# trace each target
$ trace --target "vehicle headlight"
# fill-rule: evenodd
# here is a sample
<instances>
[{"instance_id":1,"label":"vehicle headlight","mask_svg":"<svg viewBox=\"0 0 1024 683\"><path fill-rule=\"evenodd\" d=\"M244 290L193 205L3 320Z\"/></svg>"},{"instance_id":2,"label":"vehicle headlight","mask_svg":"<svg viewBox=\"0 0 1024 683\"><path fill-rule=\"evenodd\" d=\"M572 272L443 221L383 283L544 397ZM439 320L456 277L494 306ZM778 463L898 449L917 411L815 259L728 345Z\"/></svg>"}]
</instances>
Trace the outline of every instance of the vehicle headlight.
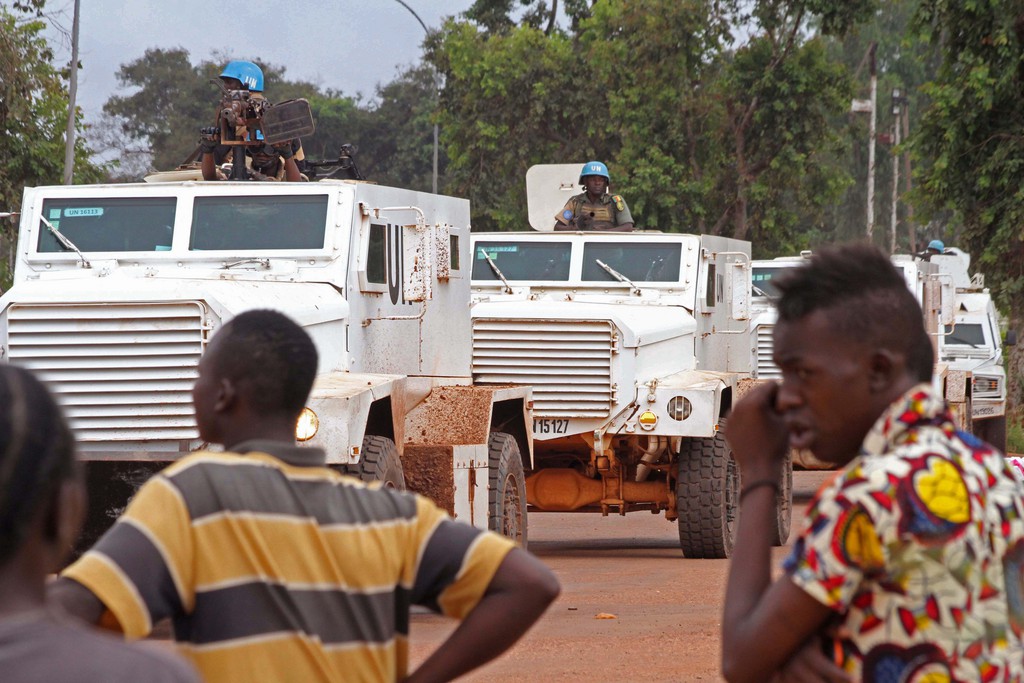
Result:
<instances>
[{"instance_id":1,"label":"vehicle headlight","mask_svg":"<svg viewBox=\"0 0 1024 683\"><path fill-rule=\"evenodd\" d=\"M304 442L313 438L319 430L319 419L315 412L308 407L304 407L296 423L295 437L300 442Z\"/></svg>"},{"instance_id":2,"label":"vehicle headlight","mask_svg":"<svg viewBox=\"0 0 1024 683\"><path fill-rule=\"evenodd\" d=\"M682 421L688 418L692 411L692 406L690 401L684 396L675 396L668 401L667 408L667 413L673 420Z\"/></svg>"}]
</instances>

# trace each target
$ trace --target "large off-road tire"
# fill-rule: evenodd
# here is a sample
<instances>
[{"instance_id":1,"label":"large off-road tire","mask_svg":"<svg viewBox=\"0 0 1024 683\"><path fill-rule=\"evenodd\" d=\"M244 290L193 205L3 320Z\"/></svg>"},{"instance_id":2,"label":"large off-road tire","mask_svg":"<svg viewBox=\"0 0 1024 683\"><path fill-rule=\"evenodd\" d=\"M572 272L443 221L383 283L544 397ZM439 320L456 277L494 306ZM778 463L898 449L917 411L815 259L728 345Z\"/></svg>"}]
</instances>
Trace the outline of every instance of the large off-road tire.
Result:
<instances>
[{"instance_id":1,"label":"large off-road tire","mask_svg":"<svg viewBox=\"0 0 1024 683\"><path fill-rule=\"evenodd\" d=\"M788 453L785 462L780 483L780 489L776 496L776 523L774 531L774 537L772 542L774 546L784 546L789 537L791 528L793 502L792 497L792 484L793 464L790 452Z\"/></svg>"},{"instance_id":2,"label":"large off-road tire","mask_svg":"<svg viewBox=\"0 0 1024 683\"><path fill-rule=\"evenodd\" d=\"M385 487L401 490L406 490L406 485L401 460L396 445L390 438L373 435L366 435L362 441L361 458L358 464L344 466L344 471L348 474L366 482L382 481Z\"/></svg>"},{"instance_id":3,"label":"large off-road tire","mask_svg":"<svg viewBox=\"0 0 1024 683\"><path fill-rule=\"evenodd\" d=\"M1006 453L1007 426L1006 415L1001 416L972 421L972 433L982 440L993 446L1002 453Z\"/></svg>"},{"instance_id":4,"label":"large off-road tire","mask_svg":"<svg viewBox=\"0 0 1024 683\"><path fill-rule=\"evenodd\" d=\"M733 549L738 512L739 484L739 471L724 437L725 419L720 419L720 431L714 437L684 439L678 458L676 488L679 540L685 558L729 558Z\"/></svg>"},{"instance_id":5,"label":"large off-road tire","mask_svg":"<svg viewBox=\"0 0 1024 683\"><path fill-rule=\"evenodd\" d=\"M521 547L526 548L528 539L526 506L527 506L525 479L521 455L517 442L510 434L499 432L491 432L488 445L489 453L488 528L517 542Z\"/></svg>"}]
</instances>

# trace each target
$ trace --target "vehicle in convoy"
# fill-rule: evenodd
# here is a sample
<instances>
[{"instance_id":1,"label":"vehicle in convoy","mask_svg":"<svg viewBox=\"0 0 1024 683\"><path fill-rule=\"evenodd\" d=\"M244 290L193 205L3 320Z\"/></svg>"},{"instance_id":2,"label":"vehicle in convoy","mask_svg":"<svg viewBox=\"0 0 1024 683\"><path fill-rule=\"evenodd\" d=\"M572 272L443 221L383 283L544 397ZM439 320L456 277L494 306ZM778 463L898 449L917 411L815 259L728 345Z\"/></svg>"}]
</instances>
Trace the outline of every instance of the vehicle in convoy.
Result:
<instances>
[{"instance_id":1,"label":"vehicle in convoy","mask_svg":"<svg viewBox=\"0 0 1024 683\"><path fill-rule=\"evenodd\" d=\"M956 248L947 248L943 255L932 255L931 260L955 290L953 302L954 314L952 324L945 325L940 359L952 369L969 374L969 427L974 434L1005 452L1006 446L1006 428L1007 383L1003 360L1002 337L1000 319L989 290L984 286L984 277L982 273L969 274L970 255ZM1016 344L1016 332L1009 331L1005 343L1011 345Z\"/></svg>"},{"instance_id":2,"label":"vehicle in convoy","mask_svg":"<svg viewBox=\"0 0 1024 683\"><path fill-rule=\"evenodd\" d=\"M739 475L722 432L730 408L750 370L747 342L750 281L750 243L719 237L654 232L551 232L552 217L566 202L565 192L574 189L579 165L554 165L528 176L531 224L537 232L474 233L472 237L473 325L473 376L475 385L523 385L533 387L534 464L525 481L529 511L624 513L646 510L677 521L681 548L686 558L728 557L732 551L740 485ZM788 538L791 513L791 466L777 501L776 544Z\"/></svg>"},{"instance_id":3,"label":"vehicle in convoy","mask_svg":"<svg viewBox=\"0 0 1024 683\"><path fill-rule=\"evenodd\" d=\"M902 271L908 286L922 306L926 328L935 341L936 361L935 377L963 427L1002 450L1006 444L1006 379L1002 354L999 317L981 274L968 275L970 256L958 249L951 248L941 255L933 255L927 260L908 255L892 256L893 264ZM751 347L753 374L760 379L778 379L779 373L771 358L773 329L776 318L773 299L777 294L771 280L788 268L799 266L808 253L798 256L753 261L751 310L752 316ZM812 468L822 466L809 455L800 453L795 456L796 464ZM1007 343L1015 343L1015 334L1009 333Z\"/></svg>"},{"instance_id":4,"label":"vehicle in convoy","mask_svg":"<svg viewBox=\"0 0 1024 683\"><path fill-rule=\"evenodd\" d=\"M0 359L34 369L56 394L77 434L83 459L88 463L91 496L101 502L102 515L114 516L140 482L159 466L206 445L199 441L189 394L199 359L212 333L238 313L253 308L275 308L292 317L310 333L319 353L319 376L296 430L300 443L325 448L330 464L369 479L425 493L460 519L527 541L523 470L532 467L529 389L472 385L471 374L469 203L465 200L350 181L328 180L314 183L185 182L26 188L24 195L13 286L0 297ZM92 527L110 523L94 517Z\"/></svg>"}]
</instances>

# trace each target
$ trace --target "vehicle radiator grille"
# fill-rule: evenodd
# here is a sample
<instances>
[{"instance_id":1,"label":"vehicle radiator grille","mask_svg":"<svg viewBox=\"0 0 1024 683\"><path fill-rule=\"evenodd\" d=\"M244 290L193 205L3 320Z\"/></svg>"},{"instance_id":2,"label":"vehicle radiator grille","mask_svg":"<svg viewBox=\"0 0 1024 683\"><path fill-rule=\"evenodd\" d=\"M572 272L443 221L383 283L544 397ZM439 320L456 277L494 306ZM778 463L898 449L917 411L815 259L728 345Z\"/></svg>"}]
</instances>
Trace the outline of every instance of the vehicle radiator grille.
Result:
<instances>
[{"instance_id":1,"label":"vehicle radiator grille","mask_svg":"<svg viewBox=\"0 0 1024 683\"><path fill-rule=\"evenodd\" d=\"M615 397L612 379L612 355L616 342L614 326L608 321L511 320L475 320L473 332L473 374L475 383L495 385L515 384L531 386L535 413L538 417L605 417L609 415Z\"/></svg>"},{"instance_id":2,"label":"vehicle radiator grille","mask_svg":"<svg viewBox=\"0 0 1024 683\"><path fill-rule=\"evenodd\" d=\"M155 450L179 450L180 442L198 438L191 401L191 390L204 344L204 305L198 301L166 303L85 305L73 304L12 304L7 311L7 349L10 362L34 370L53 392L64 408L83 450L115 449L144 445Z\"/></svg>"},{"instance_id":3,"label":"vehicle radiator grille","mask_svg":"<svg viewBox=\"0 0 1024 683\"><path fill-rule=\"evenodd\" d=\"M973 377L973 389L972 396L978 398L998 398L1002 395L998 377L986 376L976 376Z\"/></svg>"},{"instance_id":4,"label":"vehicle radiator grille","mask_svg":"<svg viewBox=\"0 0 1024 683\"><path fill-rule=\"evenodd\" d=\"M756 352L757 356L756 361L757 379L777 379L781 378L781 374L778 368L772 361L773 349L773 325L759 325L756 330Z\"/></svg>"}]
</instances>

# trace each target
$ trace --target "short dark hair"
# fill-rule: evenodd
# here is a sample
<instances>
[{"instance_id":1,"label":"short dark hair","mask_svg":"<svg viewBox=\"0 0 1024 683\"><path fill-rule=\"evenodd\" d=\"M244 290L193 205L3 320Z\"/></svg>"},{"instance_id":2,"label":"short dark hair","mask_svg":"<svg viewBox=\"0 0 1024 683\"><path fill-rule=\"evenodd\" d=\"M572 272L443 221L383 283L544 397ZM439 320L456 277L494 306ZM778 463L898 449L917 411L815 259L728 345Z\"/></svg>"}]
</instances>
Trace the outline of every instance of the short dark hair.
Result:
<instances>
[{"instance_id":1,"label":"short dark hair","mask_svg":"<svg viewBox=\"0 0 1024 683\"><path fill-rule=\"evenodd\" d=\"M218 357L214 359L215 371L219 376L230 379L246 394L246 398L258 413L266 415L286 413L297 416L303 408L311 390L317 372L318 356L314 343L302 327L280 312L267 309L246 311L230 320L219 334L227 336L220 343Z\"/></svg>"},{"instance_id":2,"label":"short dark hair","mask_svg":"<svg viewBox=\"0 0 1024 683\"><path fill-rule=\"evenodd\" d=\"M0 362L0 566L13 557L25 541L28 528L47 502L51 501L59 483L73 477L75 457L74 439L62 412L49 392L32 373L22 368Z\"/></svg>"},{"instance_id":3,"label":"short dark hair","mask_svg":"<svg viewBox=\"0 0 1024 683\"><path fill-rule=\"evenodd\" d=\"M791 270L773 282L782 294L777 303L779 321L791 322L804 317L817 310L826 311L840 333L874 346L904 353L909 373L920 381L931 381L935 353L924 325L922 310L900 272L883 252L870 244L855 243L824 248L816 252L804 266Z\"/></svg>"}]
</instances>

